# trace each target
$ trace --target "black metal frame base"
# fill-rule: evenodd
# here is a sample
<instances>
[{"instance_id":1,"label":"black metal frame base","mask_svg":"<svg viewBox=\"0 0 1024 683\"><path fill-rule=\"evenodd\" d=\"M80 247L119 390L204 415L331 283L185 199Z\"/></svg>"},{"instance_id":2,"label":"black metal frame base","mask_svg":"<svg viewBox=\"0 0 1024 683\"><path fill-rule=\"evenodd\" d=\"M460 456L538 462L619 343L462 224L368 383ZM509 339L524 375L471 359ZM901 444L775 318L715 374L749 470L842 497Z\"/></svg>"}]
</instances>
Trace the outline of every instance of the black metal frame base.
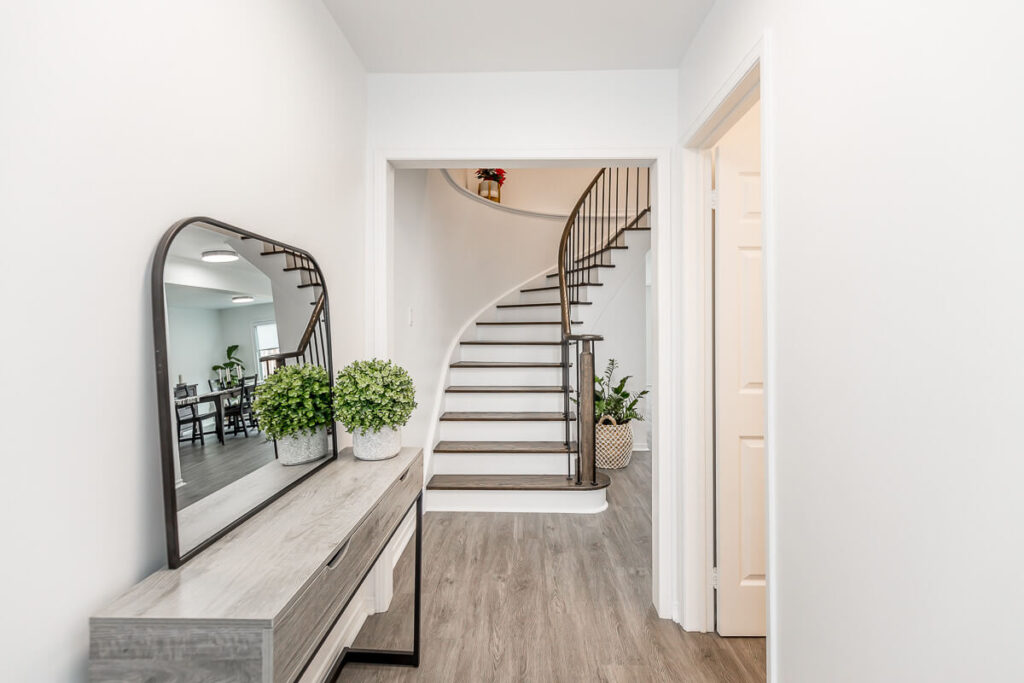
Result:
<instances>
[{"instance_id":1,"label":"black metal frame base","mask_svg":"<svg viewBox=\"0 0 1024 683\"><path fill-rule=\"evenodd\" d=\"M418 667L420 660L421 583L422 573L422 539L423 495L421 491L416 500L415 555L413 647L412 651L353 648L345 648L335 662L326 680L334 683L347 663L357 663Z\"/></svg>"}]
</instances>

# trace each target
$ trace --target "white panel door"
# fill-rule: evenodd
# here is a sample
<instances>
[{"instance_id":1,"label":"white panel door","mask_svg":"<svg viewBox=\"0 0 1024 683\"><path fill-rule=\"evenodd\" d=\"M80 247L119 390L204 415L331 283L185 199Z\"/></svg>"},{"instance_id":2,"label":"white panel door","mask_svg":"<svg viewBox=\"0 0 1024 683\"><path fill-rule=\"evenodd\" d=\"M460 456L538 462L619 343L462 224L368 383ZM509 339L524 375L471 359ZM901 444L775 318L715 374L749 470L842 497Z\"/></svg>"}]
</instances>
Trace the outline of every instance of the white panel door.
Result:
<instances>
[{"instance_id":1,"label":"white panel door","mask_svg":"<svg viewBox=\"0 0 1024 683\"><path fill-rule=\"evenodd\" d=\"M717 207L714 211L715 251L715 407L717 560L718 578L716 631L722 636L764 636L766 632L766 490L764 441L763 330L763 303L759 105L755 105L727 132L714 150Z\"/></svg>"}]
</instances>

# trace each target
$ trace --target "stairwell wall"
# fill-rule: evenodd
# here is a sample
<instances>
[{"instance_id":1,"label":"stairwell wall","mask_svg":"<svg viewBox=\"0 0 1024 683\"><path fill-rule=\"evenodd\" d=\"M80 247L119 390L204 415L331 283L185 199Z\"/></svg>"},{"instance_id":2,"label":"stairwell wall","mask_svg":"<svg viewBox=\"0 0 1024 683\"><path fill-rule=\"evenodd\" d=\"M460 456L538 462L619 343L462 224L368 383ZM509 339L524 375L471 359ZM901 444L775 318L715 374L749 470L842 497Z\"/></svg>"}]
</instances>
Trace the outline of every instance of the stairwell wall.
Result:
<instances>
[{"instance_id":1,"label":"stairwell wall","mask_svg":"<svg viewBox=\"0 0 1024 683\"><path fill-rule=\"evenodd\" d=\"M452 346L460 330L478 314L481 309L519 283L554 265L554 255L563 226L560 221L510 214L472 200L451 187L438 170L405 169L395 172L394 259L392 282L391 357L409 371L415 383L419 405L402 434L405 445L432 447L431 438Z\"/></svg>"}]
</instances>

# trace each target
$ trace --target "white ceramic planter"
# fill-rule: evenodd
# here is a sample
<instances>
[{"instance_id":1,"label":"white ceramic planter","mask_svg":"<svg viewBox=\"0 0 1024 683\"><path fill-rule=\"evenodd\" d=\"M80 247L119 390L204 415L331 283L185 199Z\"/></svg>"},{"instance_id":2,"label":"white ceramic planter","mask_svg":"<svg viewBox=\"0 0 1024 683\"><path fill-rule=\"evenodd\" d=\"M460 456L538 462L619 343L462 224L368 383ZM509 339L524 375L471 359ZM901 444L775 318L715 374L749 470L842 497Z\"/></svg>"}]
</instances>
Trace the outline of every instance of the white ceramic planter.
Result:
<instances>
[{"instance_id":1,"label":"white ceramic planter","mask_svg":"<svg viewBox=\"0 0 1024 683\"><path fill-rule=\"evenodd\" d=\"M401 448L401 436L399 430L389 427L385 427L376 432L357 429L353 433L353 454L357 459L374 461L388 459L397 455Z\"/></svg>"},{"instance_id":2,"label":"white ceramic planter","mask_svg":"<svg viewBox=\"0 0 1024 683\"><path fill-rule=\"evenodd\" d=\"M278 461L283 465L296 465L314 461L327 455L329 449L327 432L326 427L312 435L302 434L285 437L277 440L277 447Z\"/></svg>"}]
</instances>

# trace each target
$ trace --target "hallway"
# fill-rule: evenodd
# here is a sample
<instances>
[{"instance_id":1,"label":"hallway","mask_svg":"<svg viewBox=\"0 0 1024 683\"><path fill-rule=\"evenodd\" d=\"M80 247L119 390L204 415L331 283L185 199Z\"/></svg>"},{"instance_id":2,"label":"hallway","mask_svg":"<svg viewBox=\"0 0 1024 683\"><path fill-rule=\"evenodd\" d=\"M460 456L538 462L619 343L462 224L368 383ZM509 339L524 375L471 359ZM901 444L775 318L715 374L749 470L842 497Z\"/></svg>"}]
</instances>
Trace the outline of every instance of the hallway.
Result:
<instances>
[{"instance_id":1,"label":"hallway","mask_svg":"<svg viewBox=\"0 0 1024 683\"><path fill-rule=\"evenodd\" d=\"M424 525L422 660L420 669L348 665L338 681L524 681L535 682L604 681L684 681L696 683L756 682L765 681L765 644L762 638L723 639L711 634L686 633L671 621L658 619L651 604L650 453L642 452L622 471L610 471L609 510L597 515L428 512ZM399 648L411 645L412 573L413 545L408 546L396 569L395 596L390 611L369 618L354 646Z\"/></svg>"}]
</instances>

